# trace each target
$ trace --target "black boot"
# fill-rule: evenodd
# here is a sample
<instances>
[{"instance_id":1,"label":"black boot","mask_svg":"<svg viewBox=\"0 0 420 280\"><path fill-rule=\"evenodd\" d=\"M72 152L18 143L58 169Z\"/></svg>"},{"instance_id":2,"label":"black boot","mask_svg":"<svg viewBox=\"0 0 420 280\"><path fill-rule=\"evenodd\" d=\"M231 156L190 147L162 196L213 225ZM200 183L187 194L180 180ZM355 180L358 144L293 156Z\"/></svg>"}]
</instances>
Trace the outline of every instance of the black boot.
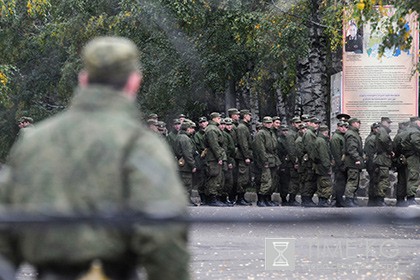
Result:
<instances>
[{"instance_id":1,"label":"black boot","mask_svg":"<svg viewBox=\"0 0 420 280\"><path fill-rule=\"evenodd\" d=\"M331 206L327 198L319 197L318 207L331 207Z\"/></svg>"},{"instance_id":2,"label":"black boot","mask_svg":"<svg viewBox=\"0 0 420 280\"><path fill-rule=\"evenodd\" d=\"M313 201L311 197L307 196L302 196L302 204L300 204L304 207L317 207L317 206Z\"/></svg>"},{"instance_id":3,"label":"black boot","mask_svg":"<svg viewBox=\"0 0 420 280\"><path fill-rule=\"evenodd\" d=\"M218 199L222 202L226 204L226 206L231 207L235 206L234 205L227 197L227 195L222 195L224 196L219 196Z\"/></svg>"},{"instance_id":4,"label":"black boot","mask_svg":"<svg viewBox=\"0 0 420 280\"><path fill-rule=\"evenodd\" d=\"M344 207L356 207L358 206L354 203L354 199L352 198L351 198L346 197L344 201Z\"/></svg>"},{"instance_id":5,"label":"black boot","mask_svg":"<svg viewBox=\"0 0 420 280\"><path fill-rule=\"evenodd\" d=\"M222 207L226 207L227 205L219 200L217 196L213 195L211 197L210 195L207 205L209 206Z\"/></svg>"},{"instance_id":6,"label":"black boot","mask_svg":"<svg viewBox=\"0 0 420 280\"><path fill-rule=\"evenodd\" d=\"M289 194L289 197L288 206L300 206L300 205L296 200L296 195L294 194Z\"/></svg>"},{"instance_id":7,"label":"black boot","mask_svg":"<svg viewBox=\"0 0 420 280\"><path fill-rule=\"evenodd\" d=\"M200 198L200 205L206 205L207 201L207 198L205 194L203 193L201 193L199 194Z\"/></svg>"},{"instance_id":8,"label":"black boot","mask_svg":"<svg viewBox=\"0 0 420 280\"><path fill-rule=\"evenodd\" d=\"M267 207L268 205L266 203L265 196L261 194L258 194L258 198L257 205L259 207Z\"/></svg>"},{"instance_id":9,"label":"black boot","mask_svg":"<svg viewBox=\"0 0 420 280\"><path fill-rule=\"evenodd\" d=\"M272 201L271 196L272 195L265 195L265 201L266 205L270 207L277 206L278 206L278 204Z\"/></svg>"},{"instance_id":10,"label":"black boot","mask_svg":"<svg viewBox=\"0 0 420 280\"><path fill-rule=\"evenodd\" d=\"M376 197L369 197L368 200L367 205L368 207L372 207L376 206Z\"/></svg>"},{"instance_id":11,"label":"black boot","mask_svg":"<svg viewBox=\"0 0 420 280\"><path fill-rule=\"evenodd\" d=\"M408 195L407 200L408 205L418 205L418 204L415 199L415 196L409 196Z\"/></svg>"},{"instance_id":12,"label":"black boot","mask_svg":"<svg viewBox=\"0 0 420 280\"><path fill-rule=\"evenodd\" d=\"M238 194L238 198L236 202L236 205L243 206L250 206L253 204L251 203L246 201L244 197L244 193L240 193L242 194Z\"/></svg>"},{"instance_id":13,"label":"black boot","mask_svg":"<svg viewBox=\"0 0 420 280\"><path fill-rule=\"evenodd\" d=\"M408 203L405 199L405 197L397 197L396 207L408 207L409 204Z\"/></svg>"},{"instance_id":14,"label":"black boot","mask_svg":"<svg viewBox=\"0 0 420 280\"><path fill-rule=\"evenodd\" d=\"M387 206L384 201L384 198L382 197L377 197L376 200L376 206L380 207L384 207Z\"/></svg>"}]
</instances>

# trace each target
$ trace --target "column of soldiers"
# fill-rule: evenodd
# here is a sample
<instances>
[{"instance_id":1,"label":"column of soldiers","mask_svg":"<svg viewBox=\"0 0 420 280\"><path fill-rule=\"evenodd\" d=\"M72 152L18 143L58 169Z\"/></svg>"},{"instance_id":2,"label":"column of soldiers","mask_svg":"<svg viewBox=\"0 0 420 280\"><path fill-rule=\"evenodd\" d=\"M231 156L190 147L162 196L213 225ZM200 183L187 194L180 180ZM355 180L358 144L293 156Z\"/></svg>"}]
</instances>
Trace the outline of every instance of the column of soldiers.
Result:
<instances>
[{"instance_id":1,"label":"column of soldiers","mask_svg":"<svg viewBox=\"0 0 420 280\"><path fill-rule=\"evenodd\" d=\"M181 115L173 121L173 129L165 136L173 150L179 165L179 171L191 205L205 205L222 207L235 206L249 206L253 204L245 199L245 193L249 191L257 193L257 207L278 206L277 202L272 199L273 193L279 193L282 206L324 207L358 207L356 193L359 187L361 170L366 169L369 175L368 206L386 206L384 198L390 187L389 173L392 168L398 170L398 182L396 190L397 206L405 206L416 204L415 197L420 181L420 117L411 117L410 122L402 123L393 141L390 136L391 119L383 117L380 122L371 124L371 134L363 142L359 132L361 121L344 113L337 116L339 120L336 130L330 135L329 128L316 117L308 115L293 118L289 125L283 124L279 117L264 117L254 133L252 127L252 115L250 110L230 108L226 119L218 112L210 113L209 120L205 117L199 117L197 132L195 123ZM200 198L199 202L191 200L192 189L197 190ZM301 204L295 199L300 194ZM153 123L158 121L149 119L148 123ZM319 201L313 201L316 193Z\"/></svg>"}]
</instances>

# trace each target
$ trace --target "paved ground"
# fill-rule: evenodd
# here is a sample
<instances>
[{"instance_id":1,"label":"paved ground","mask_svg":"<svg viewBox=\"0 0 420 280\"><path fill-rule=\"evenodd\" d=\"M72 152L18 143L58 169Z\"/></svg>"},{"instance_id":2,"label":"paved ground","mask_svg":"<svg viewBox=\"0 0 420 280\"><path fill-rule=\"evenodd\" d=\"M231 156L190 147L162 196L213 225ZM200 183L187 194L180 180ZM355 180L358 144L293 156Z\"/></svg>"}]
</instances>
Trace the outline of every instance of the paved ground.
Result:
<instances>
[{"instance_id":1,"label":"paved ground","mask_svg":"<svg viewBox=\"0 0 420 280\"><path fill-rule=\"evenodd\" d=\"M261 219L282 220L286 217L296 218L295 222L279 223L244 223L196 224L191 227L190 246L192 253L192 267L193 279L420 279L420 224L412 224L394 219L395 215L420 215L420 209L387 207L383 208L371 208L363 207L355 209L331 208L320 209L316 208L276 207L269 208L247 207L215 208L205 207L190 207L191 216L195 218L246 219ZM273 249L273 238L288 238L286 251L279 253ZM339 218L342 213L346 217L365 217L363 222L341 223ZM286 259L289 266L273 266L274 260L280 257L280 263ZM376 216L385 219L380 223L365 221ZM335 222L323 222L323 218L336 217ZM312 218L317 219L317 223L301 222ZM270 267L276 270L266 270ZM267 242L267 256L265 249Z\"/></svg>"}]
</instances>

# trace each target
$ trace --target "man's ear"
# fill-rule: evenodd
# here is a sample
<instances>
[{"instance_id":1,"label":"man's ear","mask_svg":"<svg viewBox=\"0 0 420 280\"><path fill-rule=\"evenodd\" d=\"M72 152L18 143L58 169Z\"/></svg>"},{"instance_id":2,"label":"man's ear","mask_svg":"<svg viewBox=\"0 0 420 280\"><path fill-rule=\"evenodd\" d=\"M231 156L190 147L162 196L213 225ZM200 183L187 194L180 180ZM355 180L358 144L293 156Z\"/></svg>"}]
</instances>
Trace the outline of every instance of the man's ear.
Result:
<instances>
[{"instance_id":1,"label":"man's ear","mask_svg":"<svg viewBox=\"0 0 420 280\"><path fill-rule=\"evenodd\" d=\"M81 71L78 76L78 82L80 87L87 87L89 83L89 79L88 74L86 71Z\"/></svg>"},{"instance_id":2,"label":"man's ear","mask_svg":"<svg viewBox=\"0 0 420 280\"><path fill-rule=\"evenodd\" d=\"M142 74L138 72L134 72L130 74L124 87L123 90L129 98L134 100L137 94L137 93L141 86L142 80Z\"/></svg>"}]
</instances>

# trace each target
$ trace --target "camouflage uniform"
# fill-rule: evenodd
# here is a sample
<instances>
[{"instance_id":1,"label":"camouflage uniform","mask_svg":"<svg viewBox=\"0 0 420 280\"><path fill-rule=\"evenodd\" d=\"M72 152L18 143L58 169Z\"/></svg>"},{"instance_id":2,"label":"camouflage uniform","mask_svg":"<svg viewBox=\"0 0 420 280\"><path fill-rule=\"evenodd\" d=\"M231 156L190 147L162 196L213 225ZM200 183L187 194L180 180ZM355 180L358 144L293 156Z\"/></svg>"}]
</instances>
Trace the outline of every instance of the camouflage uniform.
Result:
<instances>
[{"instance_id":1,"label":"camouflage uniform","mask_svg":"<svg viewBox=\"0 0 420 280\"><path fill-rule=\"evenodd\" d=\"M191 198L192 188L192 178L193 174L192 172L196 167L194 156L195 148L191 139L186 130L186 129L190 127L188 123L184 122L181 126L181 129L178 134L175 140L174 148L175 150L175 154L178 160L183 159L183 164L178 164L180 175L186 189L187 194L187 198Z\"/></svg>"},{"instance_id":2,"label":"camouflage uniform","mask_svg":"<svg viewBox=\"0 0 420 280\"><path fill-rule=\"evenodd\" d=\"M314 148L315 148L314 154L315 172L317 180L317 191L319 199L319 206L329 206L328 201L332 194L331 167L332 157L330 149L330 142L329 137L324 135L320 133L315 142ZM322 131L323 127L321 127L320 132ZM325 129L328 130L328 128Z\"/></svg>"},{"instance_id":3,"label":"camouflage uniform","mask_svg":"<svg viewBox=\"0 0 420 280\"><path fill-rule=\"evenodd\" d=\"M238 172L237 187L237 192L238 196L243 196L246 190L250 187L251 183L250 164L245 163L245 159L251 159L251 161L253 157L252 146L252 137L250 131L250 125L252 124L242 121L241 121L237 128L236 132L237 138L237 148L235 157L237 165Z\"/></svg>"},{"instance_id":4,"label":"camouflage uniform","mask_svg":"<svg viewBox=\"0 0 420 280\"><path fill-rule=\"evenodd\" d=\"M333 168L334 176L334 187L336 202L336 206L342 206L342 201L345 189L346 181L346 171L343 160L344 152L344 134L337 129L333 135L330 142L331 152L334 162Z\"/></svg>"},{"instance_id":5,"label":"camouflage uniform","mask_svg":"<svg viewBox=\"0 0 420 280\"><path fill-rule=\"evenodd\" d=\"M291 169L293 168L293 164L291 160L291 155L290 151L291 149L291 145L293 144L291 135L286 135L281 132L277 139L278 143L278 148L277 150L279 159L281 163L279 167L278 178L278 182L277 189L280 194L282 201L282 205L285 206L287 205L287 196L289 192L290 181L291 175ZM281 130L288 130L288 128L282 127Z\"/></svg>"},{"instance_id":6,"label":"camouflage uniform","mask_svg":"<svg viewBox=\"0 0 420 280\"><path fill-rule=\"evenodd\" d=\"M7 178L1 187L0 200L3 206L33 214L51 212L70 214L79 213L83 214L108 213L113 210L125 209L159 215L182 215L186 213L186 201L173 156L167 144L138 122L137 108L132 100L126 97L127 92L115 91L108 83L123 85L130 74L138 68L138 51L132 42L123 38L106 37L91 41L84 49L84 64L92 85L86 84L77 91L69 109L43 122L23 135L11 151ZM88 268L93 260L98 259L104 263L105 272L113 267L120 267L122 275L113 279L128 279L135 266L141 263L146 269L149 279L189 279L187 243L187 229L185 225L163 224L156 226L135 225L123 229L95 224L80 224L68 226L51 226L46 230L29 227L12 237L3 232L0 238L0 253L16 264L25 261L36 266L41 274L38 279L46 279L49 271L54 270L58 276L50 279L67 279L64 274L72 274L76 280L81 276L73 268Z\"/></svg>"},{"instance_id":7,"label":"camouflage uniform","mask_svg":"<svg viewBox=\"0 0 420 280\"><path fill-rule=\"evenodd\" d=\"M219 161L224 161L225 163L227 159L225 151L223 148L224 137L222 131L218 128L218 124L211 120L205 130L205 144L207 151L205 158L206 166L206 174L205 189L206 195L211 196L214 200L217 196L219 199L223 192L223 180L224 182L223 174L222 165L219 164Z\"/></svg>"},{"instance_id":8,"label":"camouflage uniform","mask_svg":"<svg viewBox=\"0 0 420 280\"><path fill-rule=\"evenodd\" d=\"M193 139L194 144L195 142L195 147L197 152L195 157L196 159L197 170L193 175L193 188L197 190L202 200L202 202L204 202L205 190L205 180L206 174L205 176L204 156L203 152L205 149L205 134L204 129L201 128L194 134Z\"/></svg>"},{"instance_id":9,"label":"camouflage uniform","mask_svg":"<svg viewBox=\"0 0 420 280\"><path fill-rule=\"evenodd\" d=\"M395 154L395 159L394 163L396 167L397 171L397 178L396 195L397 201L396 206L407 206L405 200L407 193L407 161L405 157L401 141L408 136L408 127L403 126L397 133L393 140L393 150Z\"/></svg>"},{"instance_id":10,"label":"camouflage uniform","mask_svg":"<svg viewBox=\"0 0 420 280\"><path fill-rule=\"evenodd\" d=\"M304 155L302 165L304 169L304 176L303 183L301 191L302 199L303 204L308 204L308 206L311 204L313 195L314 195L317 189L317 185L314 166L314 160L315 156L314 153L315 151L316 131L313 127L309 126L308 129L302 138L302 142L304 150Z\"/></svg>"},{"instance_id":11,"label":"camouflage uniform","mask_svg":"<svg viewBox=\"0 0 420 280\"><path fill-rule=\"evenodd\" d=\"M345 134L345 158L344 162L347 172L347 179L345 191L346 202L346 206L354 206L354 200L355 194L359 186L360 172L363 167L363 145L362 140L359 133L359 129L358 129L350 125L348 130ZM360 164L356 164L356 162L360 162ZM349 122L352 120L350 118Z\"/></svg>"},{"instance_id":12,"label":"camouflage uniform","mask_svg":"<svg viewBox=\"0 0 420 280\"><path fill-rule=\"evenodd\" d=\"M372 131L366 138L364 144L364 152L366 159L366 171L368 172L369 176L369 183L368 196L369 200L368 202L368 206L373 206L374 194L375 187L376 183L375 181L377 178L375 175L375 165L373 161L374 157L376 153L376 136L375 132ZM372 205L369 205L369 201L370 203Z\"/></svg>"}]
</instances>

